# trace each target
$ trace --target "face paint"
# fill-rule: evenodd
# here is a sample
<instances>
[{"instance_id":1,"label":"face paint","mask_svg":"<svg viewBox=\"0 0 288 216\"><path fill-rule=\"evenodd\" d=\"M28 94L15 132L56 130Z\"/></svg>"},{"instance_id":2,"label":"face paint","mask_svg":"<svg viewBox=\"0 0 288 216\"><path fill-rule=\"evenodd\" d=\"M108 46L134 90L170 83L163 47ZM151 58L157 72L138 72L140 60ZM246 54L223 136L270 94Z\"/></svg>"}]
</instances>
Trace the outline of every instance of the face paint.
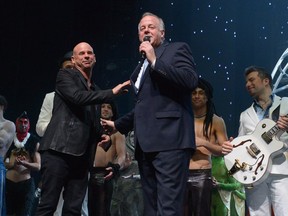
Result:
<instances>
[{"instance_id":1,"label":"face paint","mask_svg":"<svg viewBox=\"0 0 288 216\"><path fill-rule=\"evenodd\" d=\"M30 122L27 116L27 115L26 111L24 116L24 114L19 115L21 116L16 119L16 134L17 138L20 142L24 140L24 139L27 135L30 129Z\"/></svg>"}]
</instances>

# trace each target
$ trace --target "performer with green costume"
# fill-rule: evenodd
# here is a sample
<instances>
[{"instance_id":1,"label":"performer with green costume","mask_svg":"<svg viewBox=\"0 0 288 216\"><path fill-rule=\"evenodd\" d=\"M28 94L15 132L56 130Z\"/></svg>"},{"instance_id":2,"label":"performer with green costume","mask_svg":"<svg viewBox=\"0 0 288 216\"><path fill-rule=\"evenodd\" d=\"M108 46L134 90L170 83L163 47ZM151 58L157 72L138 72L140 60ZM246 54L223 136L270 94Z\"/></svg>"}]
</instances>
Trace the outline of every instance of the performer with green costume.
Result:
<instances>
[{"instance_id":1,"label":"performer with green costume","mask_svg":"<svg viewBox=\"0 0 288 216\"><path fill-rule=\"evenodd\" d=\"M245 216L245 198L246 200L245 191L243 185L228 174L228 171L225 165L223 157L219 157L213 156L212 159L212 175L214 179L215 187L212 192L211 215L214 216Z\"/></svg>"}]
</instances>

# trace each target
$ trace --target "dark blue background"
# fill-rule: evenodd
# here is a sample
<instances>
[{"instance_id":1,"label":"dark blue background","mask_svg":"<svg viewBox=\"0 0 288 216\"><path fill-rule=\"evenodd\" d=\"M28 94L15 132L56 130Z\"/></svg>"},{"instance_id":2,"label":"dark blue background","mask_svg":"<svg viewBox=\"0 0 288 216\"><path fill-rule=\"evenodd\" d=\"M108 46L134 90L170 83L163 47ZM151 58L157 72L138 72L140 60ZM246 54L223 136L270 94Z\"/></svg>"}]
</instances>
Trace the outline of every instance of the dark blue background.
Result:
<instances>
[{"instance_id":1,"label":"dark blue background","mask_svg":"<svg viewBox=\"0 0 288 216\"><path fill-rule=\"evenodd\" d=\"M53 91L59 60L64 53L72 49L78 42L85 41L93 46L97 59L93 77L94 81L103 89L112 87L128 79L139 59L138 48L137 25L142 13L148 11L155 13L162 17L166 25L166 39L170 41L185 41L190 45L197 65L198 74L211 82L214 87L214 101L219 115L223 117L226 123L229 136L237 136L239 114L251 104L251 99L246 92L243 71L247 66L256 65L264 67L271 73L282 52L288 47L288 2L284 0L272 1L262 0L246 1L230 0L209 1L197 0L183 0L179 1L157 0L138 1L134 0L111 0L99 1L88 0L36 1L21 0L17 1L2 1L0 7L0 62L1 66L0 93L6 97L9 103L5 117L13 121L21 114L23 110L27 110L31 120L31 130L34 130L44 96L48 92ZM133 108L133 97L131 93L117 100L121 116Z\"/></svg>"}]
</instances>

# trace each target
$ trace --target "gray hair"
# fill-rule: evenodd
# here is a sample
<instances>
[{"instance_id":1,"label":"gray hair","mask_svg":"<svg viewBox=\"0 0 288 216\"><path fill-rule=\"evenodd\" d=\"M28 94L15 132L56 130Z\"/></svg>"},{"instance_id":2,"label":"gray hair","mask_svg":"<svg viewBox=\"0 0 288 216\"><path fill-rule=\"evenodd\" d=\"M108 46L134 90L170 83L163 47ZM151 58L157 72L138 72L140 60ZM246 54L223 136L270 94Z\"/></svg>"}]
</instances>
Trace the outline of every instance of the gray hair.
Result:
<instances>
[{"instance_id":1,"label":"gray hair","mask_svg":"<svg viewBox=\"0 0 288 216\"><path fill-rule=\"evenodd\" d=\"M161 18L154 14L150 12L146 12L142 15L141 19L147 16L151 16L156 17L159 21L160 26L159 24L159 26L160 30L164 30L165 32L165 25L162 18ZM140 29L140 27L138 23L138 32Z\"/></svg>"}]
</instances>

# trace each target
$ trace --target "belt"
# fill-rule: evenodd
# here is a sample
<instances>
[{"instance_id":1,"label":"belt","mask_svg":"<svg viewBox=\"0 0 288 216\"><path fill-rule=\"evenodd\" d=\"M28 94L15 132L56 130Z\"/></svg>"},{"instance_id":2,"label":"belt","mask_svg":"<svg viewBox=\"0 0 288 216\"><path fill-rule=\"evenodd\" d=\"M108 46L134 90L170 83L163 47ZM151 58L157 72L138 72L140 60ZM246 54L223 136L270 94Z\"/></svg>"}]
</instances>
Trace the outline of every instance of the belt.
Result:
<instances>
[{"instance_id":1,"label":"belt","mask_svg":"<svg viewBox=\"0 0 288 216\"><path fill-rule=\"evenodd\" d=\"M204 173L211 174L211 169L193 169L188 171L190 172L188 173Z\"/></svg>"}]
</instances>

